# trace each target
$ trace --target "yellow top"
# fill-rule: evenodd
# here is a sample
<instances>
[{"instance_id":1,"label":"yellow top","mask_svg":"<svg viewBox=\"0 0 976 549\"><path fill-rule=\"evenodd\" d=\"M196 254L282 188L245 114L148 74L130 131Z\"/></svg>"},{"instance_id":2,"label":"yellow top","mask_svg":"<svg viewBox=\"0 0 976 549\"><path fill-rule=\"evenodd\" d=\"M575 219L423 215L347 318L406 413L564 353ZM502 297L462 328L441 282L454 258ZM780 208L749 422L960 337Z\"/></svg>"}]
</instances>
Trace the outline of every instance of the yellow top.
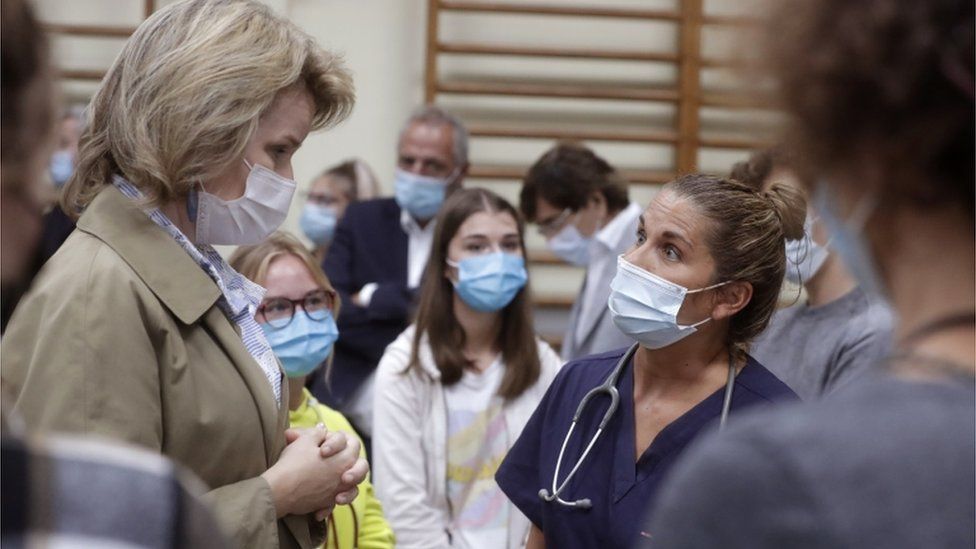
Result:
<instances>
[{"instance_id":1,"label":"yellow top","mask_svg":"<svg viewBox=\"0 0 976 549\"><path fill-rule=\"evenodd\" d=\"M376 497L369 476L359 486L359 496L349 505L336 506L328 522L325 547L329 549L343 549L357 547L361 549L392 549L395 545L393 532L383 514L382 505ZM298 428L312 427L321 422L331 431L341 431L351 435L362 441L346 418L339 412L319 403L307 389L303 389L303 401L297 409L290 412L290 426ZM365 448L361 454L365 458ZM358 530L358 544L356 538Z\"/></svg>"}]
</instances>

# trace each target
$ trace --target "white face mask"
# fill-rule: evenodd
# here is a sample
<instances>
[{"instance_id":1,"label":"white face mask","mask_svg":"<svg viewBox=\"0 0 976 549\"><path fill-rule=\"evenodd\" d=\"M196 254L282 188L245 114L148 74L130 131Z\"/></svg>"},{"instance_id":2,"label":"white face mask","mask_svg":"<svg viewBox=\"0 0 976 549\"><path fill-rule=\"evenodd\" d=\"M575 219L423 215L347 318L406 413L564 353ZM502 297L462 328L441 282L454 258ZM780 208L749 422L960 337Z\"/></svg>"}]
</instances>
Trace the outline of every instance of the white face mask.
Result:
<instances>
[{"instance_id":1,"label":"white face mask","mask_svg":"<svg viewBox=\"0 0 976 549\"><path fill-rule=\"evenodd\" d=\"M827 248L816 243L812 237L813 224L815 219L812 215L808 215L804 228L804 238L797 240L786 241L786 255L787 261L785 277L787 281L797 285L804 284L816 275L825 262L829 254Z\"/></svg>"},{"instance_id":2,"label":"white face mask","mask_svg":"<svg viewBox=\"0 0 976 549\"><path fill-rule=\"evenodd\" d=\"M270 236L285 220L297 185L295 181L286 178L259 164L250 165L245 158L244 162L249 169L244 195L235 200L225 201L203 190L196 193L191 192L188 210L191 218L196 218L196 243L215 245L255 245ZM194 214L194 196L196 201Z\"/></svg>"},{"instance_id":3,"label":"white face mask","mask_svg":"<svg viewBox=\"0 0 976 549\"><path fill-rule=\"evenodd\" d=\"M589 249L592 238L584 237L575 226L573 223L567 223L562 229L546 242L547 247L556 255L568 263L578 266L587 266L589 263Z\"/></svg>"},{"instance_id":4,"label":"white face mask","mask_svg":"<svg viewBox=\"0 0 976 549\"><path fill-rule=\"evenodd\" d=\"M626 335L635 339L643 346L650 349L659 349L670 345L694 333L697 327L709 321L710 317L691 325L681 326L677 321L677 316L686 295L716 288L728 284L725 282L694 290L689 290L681 286L670 282L631 263L619 256L617 273L611 283L611 293L608 304L612 319L617 328Z\"/></svg>"}]
</instances>

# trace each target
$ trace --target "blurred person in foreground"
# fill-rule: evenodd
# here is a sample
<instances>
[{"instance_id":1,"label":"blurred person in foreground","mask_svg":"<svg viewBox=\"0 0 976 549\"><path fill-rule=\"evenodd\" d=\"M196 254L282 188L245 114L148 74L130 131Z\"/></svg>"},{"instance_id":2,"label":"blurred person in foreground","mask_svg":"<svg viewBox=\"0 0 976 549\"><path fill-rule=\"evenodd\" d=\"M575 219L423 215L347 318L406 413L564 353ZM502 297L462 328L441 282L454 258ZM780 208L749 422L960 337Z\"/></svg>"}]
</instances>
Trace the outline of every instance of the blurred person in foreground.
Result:
<instances>
[{"instance_id":1,"label":"blurred person in foreground","mask_svg":"<svg viewBox=\"0 0 976 549\"><path fill-rule=\"evenodd\" d=\"M268 290L255 317L264 331L288 378L289 390L289 419L292 428L300 427L309 428L321 423L331 431L341 431L352 437L359 437L346 418L340 413L318 402L304 386L310 374L328 361L339 333L334 319L340 306L336 293L317 261L299 240L290 234L278 231L260 244L238 248L229 260L231 267ZM394 545L393 533L384 516L382 506L374 494L372 485L368 477L359 486L360 495L349 505L337 506L328 519L326 548L392 549ZM364 448L361 455L366 457Z\"/></svg>"},{"instance_id":2,"label":"blurred person in foreground","mask_svg":"<svg viewBox=\"0 0 976 549\"><path fill-rule=\"evenodd\" d=\"M138 445L173 459L200 477L211 488L207 496L222 526L239 546L313 547L325 535L321 520L334 504L350 502L368 469L356 440L320 427L286 432L288 392L279 364L254 316L265 292L228 266L212 245L253 244L267 237L285 219L295 188L290 160L308 133L343 119L353 104L351 79L337 58L319 48L308 35L258 2L242 0L183 0L164 7L145 20L126 43L92 100L89 124L80 142L78 167L65 187L61 201L66 212L79 217L77 229L43 269L14 313L4 338L2 379L14 408L29 430L96 434Z\"/></svg>"},{"instance_id":3,"label":"blurred person in foreground","mask_svg":"<svg viewBox=\"0 0 976 549\"><path fill-rule=\"evenodd\" d=\"M814 399L848 383L876 366L890 351L893 320L890 308L884 301L868 295L845 268L812 204L809 204L802 238L788 241L786 245L787 263L785 279L795 287L805 289L805 299L797 304L796 294L785 297L789 306L776 311L767 328L750 347L750 353L771 370L804 400ZM755 152L748 160L734 165L731 174L732 178L758 189L767 189L776 182L803 188L790 167L786 152L776 149Z\"/></svg>"},{"instance_id":4,"label":"blurred person in foreground","mask_svg":"<svg viewBox=\"0 0 976 549\"><path fill-rule=\"evenodd\" d=\"M380 194L378 180L367 164L359 159L350 159L328 169L312 181L300 219L300 226L304 234L313 244L314 254L320 265L324 259L339 222L343 217L348 206L352 203L377 198Z\"/></svg>"},{"instance_id":5,"label":"blurred person in foreground","mask_svg":"<svg viewBox=\"0 0 976 549\"><path fill-rule=\"evenodd\" d=\"M649 528L648 548L878 547L973 547L976 542L976 379L976 298L974 228L974 3L968 0L903 1L899 0L794 0L777 3L768 53L789 115L804 181L813 182L814 203L848 269L864 290L888 297L899 318L893 351L882 374L859 382L818 402L745 421L695 448L667 486Z\"/></svg>"},{"instance_id":6,"label":"blurred person in foreground","mask_svg":"<svg viewBox=\"0 0 976 549\"><path fill-rule=\"evenodd\" d=\"M196 480L163 457L142 450L78 437L40 437L24 432L22 423L5 409L0 412L0 522L0 545L12 547L63 545L85 546L123 544L129 547L160 548L170 547L211 548L228 547L209 509L194 495L205 488ZM44 37L27 4L19 0L5 0L0 6L0 45L3 107L0 116L3 138L0 157L0 234L2 238L2 278L4 289L19 282L30 282L30 273L24 260L32 256L39 239L41 164L50 143L52 100L51 72Z\"/></svg>"}]
</instances>

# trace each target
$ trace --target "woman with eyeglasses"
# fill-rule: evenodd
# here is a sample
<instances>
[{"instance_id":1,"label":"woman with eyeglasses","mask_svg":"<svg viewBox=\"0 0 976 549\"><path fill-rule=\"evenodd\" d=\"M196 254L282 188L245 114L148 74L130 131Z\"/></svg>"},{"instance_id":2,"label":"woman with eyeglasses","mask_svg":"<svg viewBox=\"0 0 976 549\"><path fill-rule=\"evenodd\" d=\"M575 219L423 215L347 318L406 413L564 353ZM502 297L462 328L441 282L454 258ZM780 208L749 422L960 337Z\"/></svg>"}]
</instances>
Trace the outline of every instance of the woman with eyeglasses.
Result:
<instances>
[{"instance_id":1,"label":"woman with eyeglasses","mask_svg":"<svg viewBox=\"0 0 976 549\"><path fill-rule=\"evenodd\" d=\"M327 277L311 254L298 239L284 232L276 232L261 244L239 248L230 259L231 266L250 280L268 290L255 316L288 377L290 421L291 428L309 428L322 424L330 431L341 431L358 439L357 434L342 414L317 402L305 386L308 375L329 360L333 345L339 335L335 320L339 307L337 295ZM393 534L383 515L383 510L368 478L359 485L359 496L349 505L335 508L328 519L326 545L328 549L354 548L381 549L394 547Z\"/></svg>"},{"instance_id":2,"label":"woman with eyeglasses","mask_svg":"<svg viewBox=\"0 0 976 549\"><path fill-rule=\"evenodd\" d=\"M389 346L378 366L375 395L373 453L377 491L385 505L400 548L518 548L524 543L529 521L508 502L494 480L494 473L562 364L554 351L534 335L525 265L524 225L514 208L498 195L483 189L463 189L452 194L439 213L430 257L423 279L416 322Z\"/></svg>"},{"instance_id":3,"label":"woman with eyeglasses","mask_svg":"<svg viewBox=\"0 0 976 549\"><path fill-rule=\"evenodd\" d=\"M335 234L336 227L344 215L346 209L351 203L376 198L380 195L378 180L368 165L362 159L350 159L328 169L311 183L300 220L300 226L305 236L312 241L315 258L321 263Z\"/></svg>"}]
</instances>

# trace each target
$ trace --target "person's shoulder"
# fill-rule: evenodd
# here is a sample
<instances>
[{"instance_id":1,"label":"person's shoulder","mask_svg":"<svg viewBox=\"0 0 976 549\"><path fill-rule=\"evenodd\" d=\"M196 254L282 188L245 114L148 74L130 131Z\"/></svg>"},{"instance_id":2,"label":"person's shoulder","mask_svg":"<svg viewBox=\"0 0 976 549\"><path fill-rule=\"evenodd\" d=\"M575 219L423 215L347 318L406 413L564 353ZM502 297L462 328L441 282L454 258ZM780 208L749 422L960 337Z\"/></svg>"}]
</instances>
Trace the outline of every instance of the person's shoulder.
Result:
<instances>
[{"instance_id":1,"label":"person's shoulder","mask_svg":"<svg viewBox=\"0 0 976 549\"><path fill-rule=\"evenodd\" d=\"M400 208L394 198L376 198L374 199L364 200L350 203L345 212L344 217L348 218L352 221L359 221L370 222L380 218L385 218L389 216L394 216L398 223L399 220Z\"/></svg>"},{"instance_id":2,"label":"person's shoulder","mask_svg":"<svg viewBox=\"0 0 976 549\"><path fill-rule=\"evenodd\" d=\"M794 391L774 374L751 355L747 355L747 363L736 378L736 385L748 390L761 400L770 401L789 401L798 400L798 397Z\"/></svg>"},{"instance_id":3,"label":"person's shoulder","mask_svg":"<svg viewBox=\"0 0 976 549\"><path fill-rule=\"evenodd\" d=\"M586 391L604 382L607 377L614 369L629 348L621 348L614 350L591 355L572 360L564 365L557 376L554 385L573 391Z\"/></svg>"},{"instance_id":4,"label":"person's shoulder","mask_svg":"<svg viewBox=\"0 0 976 549\"><path fill-rule=\"evenodd\" d=\"M38 290L50 289L61 295L103 289L116 295L127 287L135 287L148 289L135 271L123 257L109 245L97 237L83 231L75 231L43 267L32 285Z\"/></svg>"},{"instance_id":5,"label":"person's shoulder","mask_svg":"<svg viewBox=\"0 0 976 549\"><path fill-rule=\"evenodd\" d=\"M849 325L852 329L850 335L856 338L862 338L871 337L885 339L889 339L894 327L894 313L890 306L879 298L870 296L858 287L851 291L850 298L852 302Z\"/></svg>"},{"instance_id":6,"label":"person's shoulder","mask_svg":"<svg viewBox=\"0 0 976 549\"><path fill-rule=\"evenodd\" d=\"M409 368L409 362L412 355L416 330L415 324L411 324L402 332L386 347L377 367L377 379L402 378L406 374L410 375L413 369Z\"/></svg>"}]
</instances>

